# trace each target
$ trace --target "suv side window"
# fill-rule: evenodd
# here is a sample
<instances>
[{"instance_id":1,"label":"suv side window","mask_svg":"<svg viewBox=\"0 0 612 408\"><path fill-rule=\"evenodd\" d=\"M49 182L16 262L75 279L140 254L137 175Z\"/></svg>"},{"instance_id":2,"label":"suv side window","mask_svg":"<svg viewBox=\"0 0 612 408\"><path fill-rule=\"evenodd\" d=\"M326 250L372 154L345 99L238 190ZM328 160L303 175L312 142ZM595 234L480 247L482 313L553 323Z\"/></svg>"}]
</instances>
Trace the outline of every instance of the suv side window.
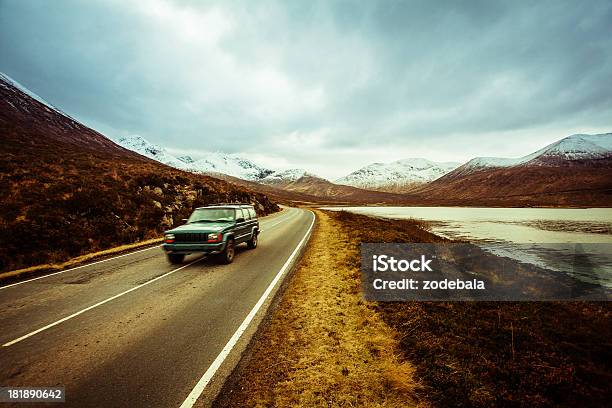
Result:
<instances>
[{"instance_id":1,"label":"suv side window","mask_svg":"<svg viewBox=\"0 0 612 408\"><path fill-rule=\"evenodd\" d=\"M256 212L255 212L254 208L250 207L248 210L252 218L256 218L257 216Z\"/></svg>"},{"instance_id":2,"label":"suv side window","mask_svg":"<svg viewBox=\"0 0 612 408\"><path fill-rule=\"evenodd\" d=\"M242 208L244 214L245 220L249 220L251 219L251 215L249 211L248 212L248 208Z\"/></svg>"},{"instance_id":3,"label":"suv side window","mask_svg":"<svg viewBox=\"0 0 612 408\"><path fill-rule=\"evenodd\" d=\"M235 209L236 213L236 219L240 218L244 218L244 213L243 215L242 209L238 208Z\"/></svg>"}]
</instances>

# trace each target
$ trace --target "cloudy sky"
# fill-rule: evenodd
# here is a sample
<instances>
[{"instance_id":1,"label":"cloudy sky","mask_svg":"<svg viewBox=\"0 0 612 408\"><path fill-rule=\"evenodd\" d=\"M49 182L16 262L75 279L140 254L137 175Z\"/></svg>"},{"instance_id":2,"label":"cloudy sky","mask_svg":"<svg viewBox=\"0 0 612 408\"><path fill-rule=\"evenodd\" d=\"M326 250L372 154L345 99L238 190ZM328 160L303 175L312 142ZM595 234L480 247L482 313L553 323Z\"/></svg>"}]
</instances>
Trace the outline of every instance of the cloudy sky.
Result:
<instances>
[{"instance_id":1,"label":"cloudy sky","mask_svg":"<svg viewBox=\"0 0 612 408\"><path fill-rule=\"evenodd\" d=\"M612 131L612 1L473 1L469 2L393 1L217 1L50 1L0 0L0 69L63 110L110 137L138 134L175 152L196 156L202 151L236 152L271 168L301 167L332 179L375 161L390 161L414 156L441 161L464 161L475 156L522 156L571 133Z\"/></svg>"}]
</instances>

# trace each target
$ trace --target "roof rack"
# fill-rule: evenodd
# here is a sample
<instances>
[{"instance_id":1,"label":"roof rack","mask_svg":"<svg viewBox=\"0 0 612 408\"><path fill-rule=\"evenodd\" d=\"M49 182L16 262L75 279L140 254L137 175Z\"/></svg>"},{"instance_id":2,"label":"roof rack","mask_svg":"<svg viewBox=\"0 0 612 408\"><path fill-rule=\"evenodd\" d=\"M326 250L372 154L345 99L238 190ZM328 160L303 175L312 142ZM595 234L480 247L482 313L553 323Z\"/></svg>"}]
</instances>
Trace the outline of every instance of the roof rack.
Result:
<instances>
[{"instance_id":1,"label":"roof rack","mask_svg":"<svg viewBox=\"0 0 612 408\"><path fill-rule=\"evenodd\" d=\"M233 202L235 203L216 203L207 205L207 207L218 206L238 206L242 205L247 206L253 206L253 204L249 203L237 203Z\"/></svg>"}]
</instances>

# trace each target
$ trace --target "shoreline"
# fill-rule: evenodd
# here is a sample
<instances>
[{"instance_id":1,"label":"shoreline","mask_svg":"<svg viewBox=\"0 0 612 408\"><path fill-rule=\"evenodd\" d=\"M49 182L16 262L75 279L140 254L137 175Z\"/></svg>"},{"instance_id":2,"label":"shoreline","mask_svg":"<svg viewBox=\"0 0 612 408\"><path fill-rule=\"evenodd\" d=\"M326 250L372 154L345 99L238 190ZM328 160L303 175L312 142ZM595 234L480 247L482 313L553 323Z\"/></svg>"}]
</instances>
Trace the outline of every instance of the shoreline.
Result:
<instances>
[{"instance_id":1,"label":"shoreline","mask_svg":"<svg viewBox=\"0 0 612 408\"><path fill-rule=\"evenodd\" d=\"M406 364L413 369L403 377L416 385L409 394L411 405L452 406L459 403L469 407L484 407L494 405L604 406L612 394L612 368L608 362L612 335L612 306L607 302L367 302L360 300L377 319L381 319L397 340L398 364ZM318 336L326 338L333 332L336 339L343 327L323 325L318 321L325 310L318 309L316 315L310 316L300 307L307 291L286 300L285 295L251 350L214 406L225 407L252 405L283 406L283 402L291 401L291 405L302 406L302 394L320 386L320 380L294 382L310 365L301 365L312 341L302 325L309 324L318 328ZM394 221L343 212L317 210L333 222L349 253L340 261L353 271L344 277L361 300L358 247L361 242L448 242L443 238L426 231L427 224L412 220ZM297 275L336 276L329 270L315 270L308 259L288 284L288 292L300 284ZM343 384L349 380L338 367L339 374L327 395L333 402L338 395L342 396ZM299 347L287 347L285 339L300 338ZM321 359L333 360L337 351L332 347L326 357ZM270 337L274 332L288 334L271 342ZM314 321L302 320L296 325L294 313ZM371 401L358 400L358 404L364 405Z\"/></svg>"}]
</instances>

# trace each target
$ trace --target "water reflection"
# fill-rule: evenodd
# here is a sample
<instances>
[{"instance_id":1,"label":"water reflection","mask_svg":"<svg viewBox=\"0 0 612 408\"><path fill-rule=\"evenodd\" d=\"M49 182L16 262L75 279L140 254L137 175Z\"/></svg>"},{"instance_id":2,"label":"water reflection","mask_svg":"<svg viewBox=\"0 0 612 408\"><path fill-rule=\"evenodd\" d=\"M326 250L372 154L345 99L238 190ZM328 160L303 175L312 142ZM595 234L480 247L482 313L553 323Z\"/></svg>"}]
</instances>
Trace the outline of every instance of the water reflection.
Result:
<instances>
[{"instance_id":1,"label":"water reflection","mask_svg":"<svg viewBox=\"0 0 612 408\"><path fill-rule=\"evenodd\" d=\"M612 208L578 209L516 208L417 207L324 207L331 210L345 210L361 214L398 219L418 219L428 221L432 232L445 237L473 242L490 252L549 269L564 272L588 283L600 283L612 288ZM588 244L578 248L576 244Z\"/></svg>"}]
</instances>

